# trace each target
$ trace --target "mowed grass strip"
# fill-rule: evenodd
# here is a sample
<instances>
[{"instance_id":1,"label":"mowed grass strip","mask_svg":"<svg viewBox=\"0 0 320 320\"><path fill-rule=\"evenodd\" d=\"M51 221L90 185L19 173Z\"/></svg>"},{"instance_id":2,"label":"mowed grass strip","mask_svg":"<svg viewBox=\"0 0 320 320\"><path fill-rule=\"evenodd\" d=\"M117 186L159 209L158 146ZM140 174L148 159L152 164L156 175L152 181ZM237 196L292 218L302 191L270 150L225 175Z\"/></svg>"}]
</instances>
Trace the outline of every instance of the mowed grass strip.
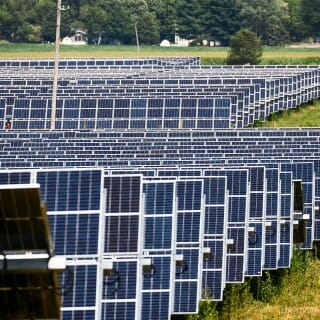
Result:
<instances>
[{"instance_id":1,"label":"mowed grass strip","mask_svg":"<svg viewBox=\"0 0 320 320\"><path fill-rule=\"evenodd\" d=\"M119 57L140 57L173 56L194 56L225 59L230 49L226 47L176 47L144 46L140 46L139 52L137 46L131 45L101 45L103 46L88 45L84 46L60 45L60 58L96 58ZM55 44L22 44L0 43L0 58L54 58ZM264 47L263 58L266 62L273 59L281 59L285 58L290 59L320 58L320 52L319 48L300 48L278 47Z\"/></svg>"},{"instance_id":2,"label":"mowed grass strip","mask_svg":"<svg viewBox=\"0 0 320 320\"><path fill-rule=\"evenodd\" d=\"M291 128L298 127L320 127L320 100L314 100L312 102L294 109L274 114L270 116L268 121L260 123L262 127L276 128L277 127Z\"/></svg>"}]
</instances>

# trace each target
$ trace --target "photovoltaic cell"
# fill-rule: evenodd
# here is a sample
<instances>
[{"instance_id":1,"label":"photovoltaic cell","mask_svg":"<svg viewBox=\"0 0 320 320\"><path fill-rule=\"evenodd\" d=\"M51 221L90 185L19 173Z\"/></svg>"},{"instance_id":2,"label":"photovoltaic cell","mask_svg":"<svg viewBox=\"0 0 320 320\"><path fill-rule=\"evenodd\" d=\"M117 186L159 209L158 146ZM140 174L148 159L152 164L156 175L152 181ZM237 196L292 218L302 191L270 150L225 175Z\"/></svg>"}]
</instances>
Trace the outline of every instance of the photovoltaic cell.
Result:
<instances>
[{"instance_id":1,"label":"photovoltaic cell","mask_svg":"<svg viewBox=\"0 0 320 320\"><path fill-rule=\"evenodd\" d=\"M173 280L172 275L175 270L174 266L173 251L175 238L174 227L174 212L176 205L174 194L176 193L174 183L169 181L162 181L154 182L150 181L143 184L144 202L144 236L143 255L151 260L150 271L143 273L141 311L141 318L150 319L167 319L171 312L171 297L170 292L173 292Z\"/></svg>"},{"instance_id":2,"label":"photovoltaic cell","mask_svg":"<svg viewBox=\"0 0 320 320\"><path fill-rule=\"evenodd\" d=\"M245 266L246 246L247 236L245 230L246 230L247 212L247 191L249 174L247 169L231 170L206 170L204 175L217 175L215 176L223 175L227 177L227 188L229 192L228 197L228 211L227 234L227 239L230 239L234 243L227 248L226 257L226 282L244 282Z\"/></svg>"},{"instance_id":3,"label":"photovoltaic cell","mask_svg":"<svg viewBox=\"0 0 320 320\"><path fill-rule=\"evenodd\" d=\"M37 175L37 182L40 183L41 189L41 193L46 203L48 211L67 211L90 210L99 210L100 206L101 173L101 170L80 170L82 171L72 170L69 171L65 170L56 171L55 170L43 172L39 171Z\"/></svg>"},{"instance_id":4,"label":"photovoltaic cell","mask_svg":"<svg viewBox=\"0 0 320 320\"><path fill-rule=\"evenodd\" d=\"M176 255L182 256L182 261L176 262L176 271L175 281L174 308L173 313L188 313L197 312L199 303L195 302L200 300L200 286L199 282L201 270L201 256L200 247L202 239L203 225L203 182L195 180L185 180L183 181L177 181L177 201L176 226ZM188 292L187 298L184 292Z\"/></svg>"}]
</instances>

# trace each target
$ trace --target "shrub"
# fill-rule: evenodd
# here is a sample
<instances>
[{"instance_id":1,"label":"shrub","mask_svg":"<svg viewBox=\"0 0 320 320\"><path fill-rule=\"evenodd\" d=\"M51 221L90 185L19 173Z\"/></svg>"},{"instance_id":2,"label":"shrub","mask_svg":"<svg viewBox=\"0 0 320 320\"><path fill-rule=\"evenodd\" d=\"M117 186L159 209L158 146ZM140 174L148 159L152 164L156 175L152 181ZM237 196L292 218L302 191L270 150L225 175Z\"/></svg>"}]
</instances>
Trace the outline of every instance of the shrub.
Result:
<instances>
[{"instance_id":1,"label":"shrub","mask_svg":"<svg viewBox=\"0 0 320 320\"><path fill-rule=\"evenodd\" d=\"M262 45L259 39L256 34L248 29L242 29L235 33L231 38L230 42L230 46L231 50L230 51L226 62L230 65L240 65L249 64L254 65L259 64L262 56Z\"/></svg>"}]
</instances>

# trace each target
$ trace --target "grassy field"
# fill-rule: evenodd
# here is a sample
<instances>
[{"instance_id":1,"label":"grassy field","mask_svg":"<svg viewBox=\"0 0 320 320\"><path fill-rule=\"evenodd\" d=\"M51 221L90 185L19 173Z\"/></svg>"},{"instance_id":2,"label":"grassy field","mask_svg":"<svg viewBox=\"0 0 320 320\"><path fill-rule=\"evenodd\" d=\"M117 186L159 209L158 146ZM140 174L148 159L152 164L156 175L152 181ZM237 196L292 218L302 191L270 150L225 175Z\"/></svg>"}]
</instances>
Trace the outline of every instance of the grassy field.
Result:
<instances>
[{"instance_id":1,"label":"grassy field","mask_svg":"<svg viewBox=\"0 0 320 320\"><path fill-rule=\"evenodd\" d=\"M293 267L294 270L288 271L283 277L279 292L268 302L263 302L253 299L249 300L239 309L231 310L228 315L224 320L228 319L233 320L285 320L320 320L320 308L319 304L320 294L320 260L309 260L306 266L297 268Z\"/></svg>"},{"instance_id":2,"label":"grassy field","mask_svg":"<svg viewBox=\"0 0 320 320\"><path fill-rule=\"evenodd\" d=\"M294 109L287 111L275 114L269 116L268 121L264 122L258 122L255 126L270 127L315 127L320 127L320 99Z\"/></svg>"},{"instance_id":3,"label":"grassy field","mask_svg":"<svg viewBox=\"0 0 320 320\"><path fill-rule=\"evenodd\" d=\"M125 46L121 45L107 46L96 46L92 45L84 46L72 46L60 45L60 58L74 58L85 57L90 58L121 57L136 57L159 56L198 56L202 58L213 59L219 59L223 62L227 55L230 48L224 47L209 48L203 47L193 47L183 48L175 47L165 48L157 46L141 46L139 53L136 46ZM0 43L0 58L54 58L54 44L16 44ZM320 64L320 52L319 48L300 48L278 47L265 47L263 54L263 63L273 62L275 60L288 59L297 64L302 59L310 59Z\"/></svg>"},{"instance_id":4,"label":"grassy field","mask_svg":"<svg viewBox=\"0 0 320 320\"><path fill-rule=\"evenodd\" d=\"M136 46L125 46L121 45L107 46L96 46L92 45L84 46L70 46L60 45L60 57L64 58L77 57L93 57L97 58L110 57L129 57L164 56L188 56L192 55L224 58L227 54L227 48L204 48L200 47L180 48L164 48L157 46L140 46L139 53ZM54 45L48 44L0 44L0 57L6 58L10 57L15 58L26 58L37 57L52 58L54 55Z\"/></svg>"}]
</instances>

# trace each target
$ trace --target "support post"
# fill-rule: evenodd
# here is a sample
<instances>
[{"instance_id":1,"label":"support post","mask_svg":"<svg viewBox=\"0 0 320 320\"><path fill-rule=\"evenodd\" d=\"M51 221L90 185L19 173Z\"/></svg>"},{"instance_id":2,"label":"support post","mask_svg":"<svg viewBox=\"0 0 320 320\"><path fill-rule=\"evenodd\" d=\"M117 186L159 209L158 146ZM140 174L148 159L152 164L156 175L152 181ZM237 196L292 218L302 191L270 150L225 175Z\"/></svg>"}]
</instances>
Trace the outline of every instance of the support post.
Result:
<instances>
[{"instance_id":1,"label":"support post","mask_svg":"<svg viewBox=\"0 0 320 320\"><path fill-rule=\"evenodd\" d=\"M57 0L57 10L56 31L55 48L54 65L53 84L52 101L51 114L51 118L50 129L53 130L55 129L56 111L57 89L58 78L59 56L60 34L61 12L61 0Z\"/></svg>"}]
</instances>

